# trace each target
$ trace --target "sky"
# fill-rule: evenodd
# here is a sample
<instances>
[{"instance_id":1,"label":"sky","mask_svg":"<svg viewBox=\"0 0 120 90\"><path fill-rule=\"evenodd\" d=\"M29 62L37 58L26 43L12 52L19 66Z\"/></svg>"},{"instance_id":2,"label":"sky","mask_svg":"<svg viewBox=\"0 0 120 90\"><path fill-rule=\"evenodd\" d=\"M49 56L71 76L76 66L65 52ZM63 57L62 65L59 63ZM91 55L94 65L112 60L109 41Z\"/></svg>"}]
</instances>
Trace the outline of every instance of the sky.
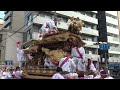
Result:
<instances>
[{"instance_id":1,"label":"sky","mask_svg":"<svg viewBox=\"0 0 120 90\"><path fill-rule=\"evenodd\" d=\"M4 18L4 11L0 11L0 18Z\"/></svg>"}]
</instances>

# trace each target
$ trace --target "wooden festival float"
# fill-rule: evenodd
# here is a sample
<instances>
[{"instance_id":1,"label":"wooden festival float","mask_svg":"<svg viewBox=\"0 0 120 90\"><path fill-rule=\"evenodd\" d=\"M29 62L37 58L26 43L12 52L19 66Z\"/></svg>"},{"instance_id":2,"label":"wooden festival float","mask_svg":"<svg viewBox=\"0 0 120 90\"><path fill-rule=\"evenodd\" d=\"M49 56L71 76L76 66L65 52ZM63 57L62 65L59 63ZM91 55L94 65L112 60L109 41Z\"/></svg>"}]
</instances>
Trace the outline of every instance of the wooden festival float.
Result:
<instances>
[{"instance_id":1,"label":"wooden festival float","mask_svg":"<svg viewBox=\"0 0 120 90\"><path fill-rule=\"evenodd\" d=\"M56 72L56 68L58 64L60 59L64 57L64 55L63 51L71 52L71 47L74 43L78 43L79 42L85 44L82 40L79 33L78 32L78 26L75 27L69 26L69 29L66 31L59 31L58 33L50 35L45 35L43 39L41 40L31 40L31 44L25 51L25 53L27 53L31 54L33 58L31 59L33 60L27 60L25 66L23 70L24 74L23 72L23 79L50 79L55 72ZM44 60L46 56L47 54L50 58L53 64L54 63L56 66L54 67L44 67ZM73 31L74 29L74 33Z\"/></svg>"}]
</instances>

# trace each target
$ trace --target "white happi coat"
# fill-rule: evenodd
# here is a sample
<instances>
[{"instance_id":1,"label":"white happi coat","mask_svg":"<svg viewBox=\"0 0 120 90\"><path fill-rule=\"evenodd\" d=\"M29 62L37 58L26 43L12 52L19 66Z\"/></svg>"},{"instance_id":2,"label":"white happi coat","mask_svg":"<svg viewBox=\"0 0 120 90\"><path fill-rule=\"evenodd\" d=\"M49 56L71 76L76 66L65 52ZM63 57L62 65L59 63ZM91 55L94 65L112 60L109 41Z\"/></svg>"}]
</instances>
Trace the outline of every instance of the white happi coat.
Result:
<instances>
[{"instance_id":1,"label":"white happi coat","mask_svg":"<svg viewBox=\"0 0 120 90\"><path fill-rule=\"evenodd\" d=\"M25 61L24 51L21 49L17 47L17 60L20 61Z\"/></svg>"},{"instance_id":2,"label":"white happi coat","mask_svg":"<svg viewBox=\"0 0 120 90\"><path fill-rule=\"evenodd\" d=\"M7 74L7 72L3 72L1 76L1 79L7 79L8 72Z\"/></svg>"},{"instance_id":3,"label":"white happi coat","mask_svg":"<svg viewBox=\"0 0 120 90\"><path fill-rule=\"evenodd\" d=\"M103 79L115 79L113 77L109 76L105 78Z\"/></svg>"},{"instance_id":4,"label":"white happi coat","mask_svg":"<svg viewBox=\"0 0 120 90\"><path fill-rule=\"evenodd\" d=\"M63 71L72 72L72 73L76 71L76 66L72 59L70 57L67 61L67 62L64 63L61 68L62 68ZM62 57L60 61L59 62L59 68L62 63L67 57L63 58Z\"/></svg>"},{"instance_id":5,"label":"white happi coat","mask_svg":"<svg viewBox=\"0 0 120 90\"><path fill-rule=\"evenodd\" d=\"M68 79L78 79L78 74L76 73L70 73L65 76L67 80Z\"/></svg>"},{"instance_id":6,"label":"white happi coat","mask_svg":"<svg viewBox=\"0 0 120 90\"><path fill-rule=\"evenodd\" d=\"M52 20L51 20L47 22L49 26L50 29L52 29L56 28L55 22Z\"/></svg>"},{"instance_id":7,"label":"white happi coat","mask_svg":"<svg viewBox=\"0 0 120 90\"><path fill-rule=\"evenodd\" d=\"M55 28L56 28L55 23L53 20L51 20L43 24L43 27L42 25L40 33L44 35L48 33ZM48 26L47 27L47 25L48 25Z\"/></svg>"},{"instance_id":8,"label":"white happi coat","mask_svg":"<svg viewBox=\"0 0 120 90\"><path fill-rule=\"evenodd\" d=\"M101 75L97 75L93 78L96 79L100 79L101 77Z\"/></svg>"},{"instance_id":9,"label":"white happi coat","mask_svg":"<svg viewBox=\"0 0 120 90\"><path fill-rule=\"evenodd\" d=\"M93 63L91 63L90 66L90 70L94 72L96 72L96 69Z\"/></svg>"},{"instance_id":10,"label":"white happi coat","mask_svg":"<svg viewBox=\"0 0 120 90\"><path fill-rule=\"evenodd\" d=\"M17 71L13 72L13 74L15 77L15 79L21 79L21 78L23 71L21 70L19 71Z\"/></svg>"},{"instance_id":11,"label":"white happi coat","mask_svg":"<svg viewBox=\"0 0 120 90\"><path fill-rule=\"evenodd\" d=\"M88 75L88 79L93 79L95 77L92 75Z\"/></svg>"},{"instance_id":12,"label":"white happi coat","mask_svg":"<svg viewBox=\"0 0 120 90\"><path fill-rule=\"evenodd\" d=\"M59 73L57 73L53 75L52 78L53 79L66 79Z\"/></svg>"},{"instance_id":13,"label":"white happi coat","mask_svg":"<svg viewBox=\"0 0 120 90\"><path fill-rule=\"evenodd\" d=\"M78 48L79 52L83 55L83 59L81 58L76 49L76 47L75 47L73 48L72 49L71 54L76 65L78 70L82 71L86 71L85 60L85 51L83 47Z\"/></svg>"},{"instance_id":14,"label":"white happi coat","mask_svg":"<svg viewBox=\"0 0 120 90\"><path fill-rule=\"evenodd\" d=\"M47 57L46 57L44 61L45 61L44 66L52 67L56 66L51 62L51 59Z\"/></svg>"},{"instance_id":15,"label":"white happi coat","mask_svg":"<svg viewBox=\"0 0 120 90\"><path fill-rule=\"evenodd\" d=\"M44 23L43 26L42 26L40 31L41 35L44 35L48 33L49 32L49 28L47 27L47 23Z\"/></svg>"}]
</instances>

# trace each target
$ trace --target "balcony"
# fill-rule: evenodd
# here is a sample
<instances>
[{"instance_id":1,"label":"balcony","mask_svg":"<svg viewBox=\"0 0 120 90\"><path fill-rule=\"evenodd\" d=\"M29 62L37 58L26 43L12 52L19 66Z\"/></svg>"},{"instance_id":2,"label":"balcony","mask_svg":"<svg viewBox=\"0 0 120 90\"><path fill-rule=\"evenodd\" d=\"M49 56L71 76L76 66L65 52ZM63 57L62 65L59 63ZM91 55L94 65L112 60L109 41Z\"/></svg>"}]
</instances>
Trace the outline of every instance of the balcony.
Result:
<instances>
[{"instance_id":1,"label":"balcony","mask_svg":"<svg viewBox=\"0 0 120 90\"><path fill-rule=\"evenodd\" d=\"M112 28L114 27L107 26L107 32L110 33L114 34L119 35L119 30L116 28Z\"/></svg>"},{"instance_id":2,"label":"balcony","mask_svg":"<svg viewBox=\"0 0 120 90\"><path fill-rule=\"evenodd\" d=\"M78 17L82 20L88 22L95 24L98 24L98 20L96 18L88 16L89 15L84 15L78 12L70 11L56 11L56 13L64 15L70 17L74 16L75 18Z\"/></svg>"},{"instance_id":3,"label":"balcony","mask_svg":"<svg viewBox=\"0 0 120 90\"><path fill-rule=\"evenodd\" d=\"M11 22L11 18L9 18L6 22L5 20L3 27L4 27Z\"/></svg>"},{"instance_id":4,"label":"balcony","mask_svg":"<svg viewBox=\"0 0 120 90\"><path fill-rule=\"evenodd\" d=\"M109 53L118 54L120 54L120 48L118 47L113 47L111 46L109 50Z\"/></svg>"},{"instance_id":5,"label":"balcony","mask_svg":"<svg viewBox=\"0 0 120 90\"><path fill-rule=\"evenodd\" d=\"M33 19L33 23L42 24L46 23L46 22L51 19L47 18L46 18L38 16L37 17Z\"/></svg>"},{"instance_id":6,"label":"balcony","mask_svg":"<svg viewBox=\"0 0 120 90\"><path fill-rule=\"evenodd\" d=\"M98 31L90 28L83 27L82 29L82 33L89 34L90 35L99 36ZM52 19L49 18L46 18L38 16L33 20L33 23L42 24ZM57 27L62 29L67 30L68 28L67 23L63 22L60 22L60 25L59 23Z\"/></svg>"},{"instance_id":7,"label":"balcony","mask_svg":"<svg viewBox=\"0 0 120 90\"><path fill-rule=\"evenodd\" d=\"M117 11L107 11L105 12L114 16L117 16Z\"/></svg>"},{"instance_id":8,"label":"balcony","mask_svg":"<svg viewBox=\"0 0 120 90\"><path fill-rule=\"evenodd\" d=\"M83 40L86 44L85 47L96 48L100 48L96 45L93 44L98 42L95 42L91 41Z\"/></svg>"},{"instance_id":9,"label":"balcony","mask_svg":"<svg viewBox=\"0 0 120 90\"><path fill-rule=\"evenodd\" d=\"M109 62L120 62L120 57L109 57Z\"/></svg>"},{"instance_id":10,"label":"balcony","mask_svg":"<svg viewBox=\"0 0 120 90\"><path fill-rule=\"evenodd\" d=\"M110 23L114 25L118 25L118 20L116 19L114 19L110 17L106 16L106 20L109 24Z\"/></svg>"},{"instance_id":11,"label":"balcony","mask_svg":"<svg viewBox=\"0 0 120 90\"><path fill-rule=\"evenodd\" d=\"M5 15L4 20L7 21L5 19L9 17L10 17L12 11L10 11Z\"/></svg>"},{"instance_id":12,"label":"balcony","mask_svg":"<svg viewBox=\"0 0 120 90\"><path fill-rule=\"evenodd\" d=\"M98 58L100 58L100 55L92 54L85 54L85 57L88 58L92 58L94 62L95 61L98 61Z\"/></svg>"},{"instance_id":13,"label":"balcony","mask_svg":"<svg viewBox=\"0 0 120 90\"><path fill-rule=\"evenodd\" d=\"M96 13L98 12L96 11L90 11Z\"/></svg>"},{"instance_id":14,"label":"balcony","mask_svg":"<svg viewBox=\"0 0 120 90\"><path fill-rule=\"evenodd\" d=\"M46 18L38 16L37 15L37 19L36 17L33 21L33 23L42 24L46 23L47 21L52 20L50 18ZM68 29L67 23L63 22L59 22L61 23L57 25L58 28L65 29L65 30Z\"/></svg>"},{"instance_id":15,"label":"balcony","mask_svg":"<svg viewBox=\"0 0 120 90\"><path fill-rule=\"evenodd\" d=\"M67 23L63 22L59 22L61 23L57 25L57 27L63 29L67 30L68 28Z\"/></svg>"},{"instance_id":16,"label":"balcony","mask_svg":"<svg viewBox=\"0 0 120 90\"><path fill-rule=\"evenodd\" d=\"M83 27L82 28L82 33L89 34L90 35L99 36L99 34L97 30L89 28Z\"/></svg>"},{"instance_id":17,"label":"balcony","mask_svg":"<svg viewBox=\"0 0 120 90\"><path fill-rule=\"evenodd\" d=\"M120 38L116 38L114 37L108 36L108 42L111 43L116 44L120 44L119 39Z\"/></svg>"},{"instance_id":18,"label":"balcony","mask_svg":"<svg viewBox=\"0 0 120 90\"><path fill-rule=\"evenodd\" d=\"M10 11L4 11L4 14L6 14Z\"/></svg>"},{"instance_id":19,"label":"balcony","mask_svg":"<svg viewBox=\"0 0 120 90\"><path fill-rule=\"evenodd\" d=\"M96 14L98 12L96 11L85 11L88 12L92 12Z\"/></svg>"}]
</instances>

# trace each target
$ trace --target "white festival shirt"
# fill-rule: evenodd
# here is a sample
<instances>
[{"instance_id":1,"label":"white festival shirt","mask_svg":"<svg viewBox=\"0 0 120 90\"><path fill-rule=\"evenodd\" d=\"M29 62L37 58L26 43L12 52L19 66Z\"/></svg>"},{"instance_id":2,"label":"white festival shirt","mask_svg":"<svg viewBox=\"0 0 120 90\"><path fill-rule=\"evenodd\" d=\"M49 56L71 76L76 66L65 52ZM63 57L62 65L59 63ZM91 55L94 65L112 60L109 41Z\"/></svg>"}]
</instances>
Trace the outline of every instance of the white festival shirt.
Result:
<instances>
[{"instance_id":1,"label":"white festival shirt","mask_svg":"<svg viewBox=\"0 0 120 90\"><path fill-rule=\"evenodd\" d=\"M64 63L61 68L62 68L63 71L71 72L75 72L76 68L76 66L72 59L70 57L67 61L67 62ZM59 62L59 68L62 63L67 57L63 58L62 57L60 61Z\"/></svg>"},{"instance_id":2,"label":"white festival shirt","mask_svg":"<svg viewBox=\"0 0 120 90\"><path fill-rule=\"evenodd\" d=\"M21 49L17 47L17 60L20 61L25 61L24 51Z\"/></svg>"},{"instance_id":3,"label":"white festival shirt","mask_svg":"<svg viewBox=\"0 0 120 90\"><path fill-rule=\"evenodd\" d=\"M59 73L57 73L53 75L52 78L53 79L66 79Z\"/></svg>"}]
</instances>

